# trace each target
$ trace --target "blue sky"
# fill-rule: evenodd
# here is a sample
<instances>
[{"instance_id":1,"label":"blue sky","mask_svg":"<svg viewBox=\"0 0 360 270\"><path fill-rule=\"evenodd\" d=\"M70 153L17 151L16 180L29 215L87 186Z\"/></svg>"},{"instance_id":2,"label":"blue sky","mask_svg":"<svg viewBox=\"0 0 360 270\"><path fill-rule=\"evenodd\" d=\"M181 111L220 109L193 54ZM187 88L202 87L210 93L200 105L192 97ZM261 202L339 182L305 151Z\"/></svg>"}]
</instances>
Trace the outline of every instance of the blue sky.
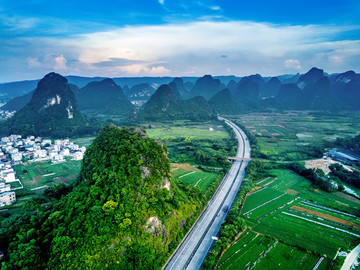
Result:
<instances>
[{"instance_id":1,"label":"blue sky","mask_svg":"<svg viewBox=\"0 0 360 270\"><path fill-rule=\"evenodd\" d=\"M0 0L0 82L41 78L51 70L66 75L119 77L134 76L201 76L205 74L243 76L257 73L267 76L285 74L303 73L315 66L323 69L329 73L343 72L351 69L360 72L360 0L320 1L315 0L289 1L278 0L266 1L218 0L197 0L193 1L177 0L116 0L108 1L90 0L84 1Z\"/></svg>"}]
</instances>

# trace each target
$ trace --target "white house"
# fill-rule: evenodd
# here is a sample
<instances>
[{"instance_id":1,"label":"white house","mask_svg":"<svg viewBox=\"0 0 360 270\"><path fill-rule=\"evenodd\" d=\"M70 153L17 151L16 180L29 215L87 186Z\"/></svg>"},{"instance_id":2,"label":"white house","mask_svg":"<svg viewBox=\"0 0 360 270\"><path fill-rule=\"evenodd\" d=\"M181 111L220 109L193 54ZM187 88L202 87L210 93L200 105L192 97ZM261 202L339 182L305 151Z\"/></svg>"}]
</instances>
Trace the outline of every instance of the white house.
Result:
<instances>
[{"instance_id":1,"label":"white house","mask_svg":"<svg viewBox=\"0 0 360 270\"><path fill-rule=\"evenodd\" d=\"M44 146L48 144L49 145L53 144L52 143L50 139L44 139L41 143L42 146Z\"/></svg>"},{"instance_id":2,"label":"white house","mask_svg":"<svg viewBox=\"0 0 360 270\"><path fill-rule=\"evenodd\" d=\"M34 151L34 146L31 144L27 145L26 144L25 149L26 151L30 151L30 152Z\"/></svg>"},{"instance_id":3,"label":"white house","mask_svg":"<svg viewBox=\"0 0 360 270\"><path fill-rule=\"evenodd\" d=\"M16 152L16 153L11 154L11 158L13 163L17 163L21 161L22 159L22 154L20 152Z\"/></svg>"},{"instance_id":4,"label":"white house","mask_svg":"<svg viewBox=\"0 0 360 270\"><path fill-rule=\"evenodd\" d=\"M70 150L67 148L65 148L59 153L65 156L70 156Z\"/></svg>"},{"instance_id":5,"label":"white house","mask_svg":"<svg viewBox=\"0 0 360 270\"><path fill-rule=\"evenodd\" d=\"M34 158L43 158L47 157L47 151L43 149L44 150L39 149L41 150L36 150L34 153Z\"/></svg>"},{"instance_id":6,"label":"white house","mask_svg":"<svg viewBox=\"0 0 360 270\"><path fill-rule=\"evenodd\" d=\"M54 145L53 146L53 150L57 152L59 152L61 148L61 146L56 144Z\"/></svg>"},{"instance_id":7,"label":"white house","mask_svg":"<svg viewBox=\"0 0 360 270\"><path fill-rule=\"evenodd\" d=\"M55 145L57 145L61 146L62 142L61 140L55 140Z\"/></svg>"},{"instance_id":8,"label":"white house","mask_svg":"<svg viewBox=\"0 0 360 270\"><path fill-rule=\"evenodd\" d=\"M76 144L71 144L73 145L69 145L70 150L75 151L79 150L79 146Z\"/></svg>"},{"instance_id":9,"label":"white house","mask_svg":"<svg viewBox=\"0 0 360 270\"><path fill-rule=\"evenodd\" d=\"M1 193L0 196L0 202L6 203L5 204L5 205L9 205L16 201L16 197L15 192L12 192L8 191L10 192Z\"/></svg>"},{"instance_id":10,"label":"white house","mask_svg":"<svg viewBox=\"0 0 360 270\"><path fill-rule=\"evenodd\" d=\"M84 155L83 152L78 151L78 152L73 153L73 160L82 160Z\"/></svg>"},{"instance_id":11,"label":"white house","mask_svg":"<svg viewBox=\"0 0 360 270\"><path fill-rule=\"evenodd\" d=\"M0 141L5 143L10 141L10 138L8 137L3 137L0 139L2 140Z\"/></svg>"},{"instance_id":12,"label":"white house","mask_svg":"<svg viewBox=\"0 0 360 270\"><path fill-rule=\"evenodd\" d=\"M5 183L4 181L0 181L0 193L2 193L7 192L11 190L11 186L6 184Z\"/></svg>"},{"instance_id":13,"label":"white house","mask_svg":"<svg viewBox=\"0 0 360 270\"><path fill-rule=\"evenodd\" d=\"M19 149L14 147L14 148L11 149L7 152L10 154L14 154L19 152Z\"/></svg>"},{"instance_id":14,"label":"white house","mask_svg":"<svg viewBox=\"0 0 360 270\"><path fill-rule=\"evenodd\" d=\"M1 176L5 181L7 183L16 181L15 177L15 173L13 169L14 168L6 168L8 169L3 169L1 172Z\"/></svg>"},{"instance_id":15,"label":"white house","mask_svg":"<svg viewBox=\"0 0 360 270\"><path fill-rule=\"evenodd\" d=\"M60 154L57 154L52 157L52 162L55 163L60 162L65 160L65 159L64 155Z\"/></svg>"}]
</instances>

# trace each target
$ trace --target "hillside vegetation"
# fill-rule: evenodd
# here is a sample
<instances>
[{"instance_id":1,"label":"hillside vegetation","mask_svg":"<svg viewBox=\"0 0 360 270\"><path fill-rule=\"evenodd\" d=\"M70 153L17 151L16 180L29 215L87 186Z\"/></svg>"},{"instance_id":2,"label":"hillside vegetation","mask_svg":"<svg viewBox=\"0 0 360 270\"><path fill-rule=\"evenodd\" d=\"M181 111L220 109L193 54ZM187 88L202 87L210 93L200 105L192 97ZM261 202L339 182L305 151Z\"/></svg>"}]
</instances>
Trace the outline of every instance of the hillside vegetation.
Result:
<instances>
[{"instance_id":1,"label":"hillside vegetation","mask_svg":"<svg viewBox=\"0 0 360 270\"><path fill-rule=\"evenodd\" d=\"M191 222L202 207L204 199L199 190L192 187L184 187L171 179L169 161L166 147L151 139L140 129L106 126L89 147L85 155L80 175L72 191L58 201L50 210L44 206L31 206L30 201L21 215L15 215L3 221L1 234L9 243L9 261L4 264L2 269L83 269L84 265L89 269L160 269L184 235Z\"/></svg>"}]
</instances>

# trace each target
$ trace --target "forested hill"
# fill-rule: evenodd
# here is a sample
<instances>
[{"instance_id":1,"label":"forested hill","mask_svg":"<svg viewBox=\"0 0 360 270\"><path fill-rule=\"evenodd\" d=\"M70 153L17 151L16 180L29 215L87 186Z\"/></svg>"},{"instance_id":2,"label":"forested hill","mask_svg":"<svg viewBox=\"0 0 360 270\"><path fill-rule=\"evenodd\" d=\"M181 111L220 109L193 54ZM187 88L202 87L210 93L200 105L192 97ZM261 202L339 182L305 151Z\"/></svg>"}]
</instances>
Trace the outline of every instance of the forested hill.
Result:
<instances>
[{"instance_id":1,"label":"forested hill","mask_svg":"<svg viewBox=\"0 0 360 270\"><path fill-rule=\"evenodd\" d=\"M92 82L88 84L84 87L80 89L76 96L79 106L80 110L88 110L92 111L96 113L113 114L128 114L134 107L129 100L127 100L120 86L117 85L113 80L108 78L103 80L99 82Z\"/></svg>"},{"instance_id":2,"label":"forested hill","mask_svg":"<svg viewBox=\"0 0 360 270\"><path fill-rule=\"evenodd\" d=\"M203 197L197 189L190 187L181 187L172 181L170 174L170 166L166 147L149 138L141 129L106 126L86 151L79 179L73 190L59 201L53 209L44 208L29 212L24 211L21 215L15 216L2 225L2 233L6 234L9 242L10 260L1 269L160 269L185 233L185 227L189 226L188 221L203 206Z\"/></svg>"},{"instance_id":3,"label":"forested hill","mask_svg":"<svg viewBox=\"0 0 360 270\"><path fill-rule=\"evenodd\" d=\"M83 116L79 111L74 94L71 90L66 78L56 73L53 72L46 75L43 79L39 81L38 85L31 97L31 101L27 104L6 122L7 133L27 135L44 136L63 137L70 136L80 129L84 129L87 125L86 119Z\"/></svg>"},{"instance_id":4,"label":"forested hill","mask_svg":"<svg viewBox=\"0 0 360 270\"><path fill-rule=\"evenodd\" d=\"M170 85L163 85L158 88L155 93L151 96L150 100L145 103L139 115L139 119L152 120L161 120L188 119L196 121L201 120L209 120L212 116L212 112L210 107L208 103L205 98L201 96L197 96L193 98L187 100L183 100L180 96L179 92L175 83L171 83Z\"/></svg>"}]
</instances>

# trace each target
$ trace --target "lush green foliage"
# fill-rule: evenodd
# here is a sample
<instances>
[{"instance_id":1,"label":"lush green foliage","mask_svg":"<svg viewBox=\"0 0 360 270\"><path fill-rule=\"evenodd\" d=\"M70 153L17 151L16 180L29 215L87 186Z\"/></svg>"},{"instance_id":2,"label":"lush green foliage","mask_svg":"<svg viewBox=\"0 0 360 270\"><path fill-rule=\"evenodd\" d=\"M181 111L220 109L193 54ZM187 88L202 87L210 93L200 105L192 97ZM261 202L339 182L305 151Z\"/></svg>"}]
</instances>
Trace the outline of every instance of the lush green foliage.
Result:
<instances>
[{"instance_id":1,"label":"lush green foliage","mask_svg":"<svg viewBox=\"0 0 360 270\"><path fill-rule=\"evenodd\" d=\"M291 163L290 165L289 163L289 168L298 174L306 178L312 182L315 186L320 188L323 190L330 192L330 191L334 191L338 189L338 187L331 182L327 177L326 179L324 172L320 169L306 169L304 165L300 163Z\"/></svg>"},{"instance_id":2,"label":"lush green foliage","mask_svg":"<svg viewBox=\"0 0 360 270\"><path fill-rule=\"evenodd\" d=\"M100 114L113 114L117 115L122 114L129 114L134 107L129 100L127 100L120 86L119 86L111 79L106 79L100 82L92 82L87 85L79 90L79 92L76 96L79 106L80 110L88 110L93 113Z\"/></svg>"},{"instance_id":3,"label":"lush green foliage","mask_svg":"<svg viewBox=\"0 0 360 270\"><path fill-rule=\"evenodd\" d=\"M236 100L229 90L230 89L224 89L215 94L209 101L209 103L215 111L221 114L230 115L232 115L240 113L245 111L245 106L240 103Z\"/></svg>"},{"instance_id":4,"label":"lush green foliage","mask_svg":"<svg viewBox=\"0 0 360 270\"><path fill-rule=\"evenodd\" d=\"M163 120L188 119L195 121L211 119L213 117L211 109L208 103L204 97L198 96L187 100L183 100L167 85L161 85L158 89L151 97L149 101L143 106L143 110L138 115L134 116L140 120L149 120L156 121L160 119Z\"/></svg>"},{"instance_id":5,"label":"lush green foliage","mask_svg":"<svg viewBox=\"0 0 360 270\"><path fill-rule=\"evenodd\" d=\"M352 149L357 152L360 153L360 134L354 137L338 138L337 139L335 142L335 145L339 146L346 149Z\"/></svg>"},{"instance_id":6,"label":"lush green foliage","mask_svg":"<svg viewBox=\"0 0 360 270\"><path fill-rule=\"evenodd\" d=\"M345 169L342 165L338 164L333 164L330 166L331 174L331 175L335 177L345 183L347 183L354 186L358 188L360 188L360 172L356 170L352 171L349 171Z\"/></svg>"},{"instance_id":7,"label":"lush green foliage","mask_svg":"<svg viewBox=\"0 0 360 270\"><path fill-rule=\"evenodd\" d=\"M238 118L250 133L255 136L258 143L261 148L261 155L257 157L280 161L297 161L317 158L321 158L326 148L334 147L333 141L337 138L356 135L360 129L360 119L359 115L345 114L338 115L325 113L308 113L292 112L290 113L269 113L247 114L241 114ZM254 151L251 156L255 157Z\"/></svg>"},{"instance_id":8,"label":"lush green foliage","mask_svg":"<svg viewBox=\"0 0 360 270\"><path fill-rule=\"evenodd\" d=\"M3 265L3 269L80 269L84 267L94 269L114 268L119 269L159 269L163 264L191 224L189 219L194 219L198 210L202 207L203 197L198 189L188 186L178 185L171 180L169 160L166 155L167 148L148 138L141 129L131 129L106 126L87 150L78 181L72 191L62 185L56 186L46 192L46 196L54 199L61 198L54 208L47 209L35 203L26 205L22 215L14 215L2 222L1 234L6 236L9 246L9 261ZM164 185L170 186L170 192ZM148 221L153 217L153 222Z\"/></svg>"},{"instance_id":9,"label":"lush green foliage","mask_svg":"<svg viewBox=\"0 0 360 270\"><path fill-rule=\"evenodd\" d=\"M16 134L42 136L65 137L86 132L88 124L86 119L78 110L74 94L70 89L66 79L60 75L55 73L50 73L41 80L35 90L29 103L8 120L6 124L8 133Z\"/></svg>"}]
</instances>

